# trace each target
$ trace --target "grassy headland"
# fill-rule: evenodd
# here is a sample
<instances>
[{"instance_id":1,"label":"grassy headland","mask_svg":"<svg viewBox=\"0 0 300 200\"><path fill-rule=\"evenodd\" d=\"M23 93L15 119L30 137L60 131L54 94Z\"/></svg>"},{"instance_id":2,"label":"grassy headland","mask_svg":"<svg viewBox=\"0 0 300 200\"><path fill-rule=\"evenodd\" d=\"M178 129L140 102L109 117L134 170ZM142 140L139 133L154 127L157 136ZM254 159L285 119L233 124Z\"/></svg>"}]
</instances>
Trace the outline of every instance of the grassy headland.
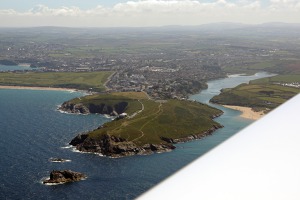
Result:
<instances>
[{"instance_id":1,"label":"grassy headland","mask_svg":"<svg viewBox=\"0 0 300 200\"><path fill-rule=\"evenodd\" d=\"M300 85L300 74L295 74L293 75L279 75L272 77L265 78L252 81L248 84L242 84L234 88L230 89L223 89L220 95L216 96L211 99L211 102L219 104L228 105L233 105L237 106L250 107L254 110L258 111L263 110L270 110L275 108L300 92L300 88L296 86Z\"/></svg>"},{"instance_id":2,"label":"grassy headland","mask_svg":"<svg viewBox=\"0 0 300 200\"><path fill-rule=\"evenodd\" d=\"M113 72L106 71L104 72L58 72L40 73L36 72L18 73L0 73L0 85L9 86L17 86L38 87L42 87L65 88L69 88L82 90L105 91L104 84L107 79Z\"/></svg>"},{"instance_id":3,"label":"grassy headland","mask_svg":"<svg viewBox=\"0 0 300 200\"><path fill-rule=\"evenodd\" d=\"M74 108L77 104L80 108L84 107L91 111L91 108L98 108L102 111L110 113L117 110L118 114L125 112L129 115L127 117L109 122L95 130L91 131L87 136L88 140L99 141L105 136L120 138L121 143L134 145L137 149L146 145L151 144L157 145L180 142L203 137L209 134L214 130L221 127L221 125L211 119L222 114L222 111L197 102L175 100L161 101L156 101L148 99L147 95L141 92L133 92L129 93L99 94L71 100L65 108ZM95 141L92 146L95 147ZM137 150L138 154L140 150ZM102 151L98 153L104 153Z\"/></svg>"},{"instance_id":4,"label":"grassy headland","mask_svg":"<svg viewBox=\"0 0 300 200\"><path fill-rule=\"evenodd\" d=\"M267 72L279 74L279 75L271 77L254 80L247 84L242 84L234 88L230 89L223 89L220 95L216 96L211 99L211 102L224 105L247 107L251 107L253 111L264 111L265 113L275 108L300 92L300 60L294 59L280 59L276 60L271 60L257 63L249 64L243 66L237 67L226 67L222 69L229 73L238 73L253 74L259 71L267 71Z\"/></svg>"},{"instance_id":5,"label":"grassy headland","mask_svg":"<svg viewBox=\"0 0 300 200\"><path fill-rule=\"evenodd\" d=\"M204 133L215 125L218 126L220 125L212 120L212 116L220 114L220 111L199 103L188 102L176 100L170 100L167 102L157 102L150 100L141 100L139 105L136 111L141 110L141 104L145 106L144 110L135 117L131 118L126 118L122 120L117 120L109 123L103 128L91 132L91 137L97 137L102 134L109 134L124 138L129 141L135 141L136 144L143 145L149 143L159 144L162 143L161 137L176 139L184 138L196 134ZM128 110L132 109L129 105Z\"/></svg>"}]
</instances>

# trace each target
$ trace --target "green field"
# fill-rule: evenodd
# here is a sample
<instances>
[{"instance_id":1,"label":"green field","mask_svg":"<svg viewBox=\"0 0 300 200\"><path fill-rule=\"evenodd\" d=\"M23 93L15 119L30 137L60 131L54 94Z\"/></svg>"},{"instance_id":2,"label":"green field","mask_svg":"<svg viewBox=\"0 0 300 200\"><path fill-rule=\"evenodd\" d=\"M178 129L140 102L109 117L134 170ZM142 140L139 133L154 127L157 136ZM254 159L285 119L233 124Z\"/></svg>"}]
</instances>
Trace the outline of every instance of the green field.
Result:
<instances>
[{"instance_id":1,"label":"green field","mask_svg":"<svg viewBox=\"0 0 300 200\"><path fill-rule=\"evenodd\" d=\"M295 74L300 74L300 61L298 60L269 60L271 61L266 61L257 63L249 64L241 66L228 66L221 68L226 72L232 74L244 73L247 74L254 74L258 72L259 71L265 71L278 74L288 74L286 75Z\"/></svg>"},{"instance_id":2,"label":"green field","mask_svg":"<svg viewBox=\"0 0 300 200\"><path fill-rule=\"evenodd\" d=\"M250 107L257 110L269 110L275 108L300 92L300 88L285 86L281 85L281 84L297 82L300 83L300 75L280 75L272 77L265 78L252 81L248 84L242 84L232 89L228 89L222 90L221 94L212 98L210 102L226 105L230 105L243 106Z\"/></svg>"},{"instance_id":3,"label":"green field","mask_svg":"<svg viewBox=\"0 0 300 200\"><path fill-rule=\"evenodd\" d=\"M300 92L299 88L287 86L286 84L292 84L290 83L300 84L300 60L272 60L270 61L265 61L263 62L250 64L238 67L235 66L231 67L225 67L222 69L229 73L240 73L253 74L259 71L265 71L279 74L279 75L271 77L250 81L250 84L243 84L232 89L223 89L221 94L211 99L211 102L226 105L233 105L251 107L257 110L269 110L275 108Z\"/></svg>"},{"instance_id":4,"label":"green field","mask_svg":"<svg viewBox=\"0 0 300 200\"><path fill-rule=\"evenodd\" d=\"M277 83L287 83L300 82L300 75L298 74L290 74L288 75L279 75L271 77L259 79L251 81L251 83L256 84L267 84L274 83L272 84Z\"/></svg>"},{"instance_id":5,"label":"green field","mask_svg":"<svg viewBox=\"0 0 300 200\"><path fill-rule=\"evenodd\" d=\"M193 134L200 134L208 130L214 126L220 126L218 123L212 120L212 116L220 114L220 110L208 106L200 103L188 101L172 100L158 102L148 99L147 95L141 92L136 92L134 93L121 93L105 94L89 96L80 99L78 98L70 101L74 103L81 103L85 105L91 104L98 105L104 104L112 106L120 102L126 101L128 104L125 110L126 113L128 113L128 117L123 119L117 120L107 123L101 128L90 132L89 137L97 138L104 134L113 135L133 142L138 145L151 144L160 144L165 142L160 138L162 137L175 139L188 137Z\"/></svg>"},{"instance_id":6,"label":"green field","mask_svg":"<svg viewBox=\"0 0 300 200\"><path fill-rule=\"evenodd\" d=\"M66 88L70 88L84 90L101 91L105 90L104 84L107 79L113 72L56 72L46 73L47 72L41 73L36 72L18 73L10 73L0 73L0 85L11 86L22 86L43 87Z\"/></svg>"}]
</instances>

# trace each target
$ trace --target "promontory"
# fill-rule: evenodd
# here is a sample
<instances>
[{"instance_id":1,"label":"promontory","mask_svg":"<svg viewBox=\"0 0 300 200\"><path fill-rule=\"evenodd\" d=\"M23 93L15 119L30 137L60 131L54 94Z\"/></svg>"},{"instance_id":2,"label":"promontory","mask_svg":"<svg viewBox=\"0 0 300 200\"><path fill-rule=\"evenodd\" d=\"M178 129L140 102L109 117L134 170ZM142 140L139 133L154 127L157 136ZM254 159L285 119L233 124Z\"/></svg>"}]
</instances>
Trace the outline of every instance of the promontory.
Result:
<instances>
[{"instance_id":1,"label":"promontory","mask_svg":"<svg viewBox=\"0 0 300 200\"><path fill-rule=\"evenodd\" d=\"M94 130L76 136L70 143L79 151L95 153L110 157L120 157L134 155L144 155L156 152L162 152L169 151L176 148L173 144L203 138L223 126L216 122L212 119L221 115L222 111L204 104L197 102L185 100L172 99L166 100L152 100L143 92L118 92L114 93L97 94L73 99L62 104L60 110L71 113L80 113L84 114L95 113L110 115L115 119L110 122L106 123Z\"/></svg>"}]
</instances>

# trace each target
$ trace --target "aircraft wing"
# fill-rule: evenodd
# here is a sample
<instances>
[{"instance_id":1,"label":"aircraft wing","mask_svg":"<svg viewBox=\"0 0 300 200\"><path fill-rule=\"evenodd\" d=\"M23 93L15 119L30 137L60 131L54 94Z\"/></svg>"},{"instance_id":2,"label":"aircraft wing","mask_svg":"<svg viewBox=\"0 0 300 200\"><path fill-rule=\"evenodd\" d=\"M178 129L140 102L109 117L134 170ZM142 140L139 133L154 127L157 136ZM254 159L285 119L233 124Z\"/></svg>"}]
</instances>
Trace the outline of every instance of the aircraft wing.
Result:
<instances>
[{"instance_id":1,"label":"aircraft wing","mask_svg":"<svg viewBox=\"0 0 300 200\"><path fill-rule=\"evenodd\" d=\"M215 200L289 200L300 200L300 94L299 94L265 116L244 129L179 171L138 198L140 200L168 199L175 200L179 199Z\"/></svg>"}]
</instances>

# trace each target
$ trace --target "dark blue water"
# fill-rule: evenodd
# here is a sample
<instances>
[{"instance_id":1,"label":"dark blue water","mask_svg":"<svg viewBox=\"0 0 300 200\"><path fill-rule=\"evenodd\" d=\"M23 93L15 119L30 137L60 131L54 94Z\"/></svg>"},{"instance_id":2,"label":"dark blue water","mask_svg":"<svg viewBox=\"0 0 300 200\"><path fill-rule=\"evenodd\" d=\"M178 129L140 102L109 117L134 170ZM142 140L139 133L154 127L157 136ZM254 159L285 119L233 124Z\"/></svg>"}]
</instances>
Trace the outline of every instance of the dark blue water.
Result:
<instances>
[{"instance_id":1,"label":"dark blue water","mask_svg":"<svg viewBox=\"0 0 300 200\"><path fill-rule=\"evenodd\" d=\"M17 66L19 65L14 66L16 65L12 66L0 65L0 72L3 71L13 71L17 70L19 71L28 70L32 70L34 69L28 66Z\"/></svg>"},{"instance_id":2,"label":"dark blue water","mask_svg":"<svg viewBox=\"0 0 300 200\"><path fill-rule=\"evenodd\" d=\"M58 91L8 90L0 90L0 166L0 199L133 199L159 182L192 161L252 122L238 117L240 112L220 107L226 113L216 120L226 126L205 139L177 145L177 149L169 153L154 154L147 156L135 156L117 159L113 159L90 154L76 153L65 147L72 138L79 133L92 129L109 120L101 115L75 115L59 113L56 106L67 100L82 95L81 93L73 93ZM88 178L84 181L54 186L48 186L41 184L41 180L49 175L49 171L56 170L70 169L88 174ZM249 77L232 77L209 82L209 89L190 98L206 102L224 86L229 87L257 78L266 76L266 73ZM48 162L51 157L63 158L72 160L71 162L61 163Z\"/></svg>"}]
</instances>

